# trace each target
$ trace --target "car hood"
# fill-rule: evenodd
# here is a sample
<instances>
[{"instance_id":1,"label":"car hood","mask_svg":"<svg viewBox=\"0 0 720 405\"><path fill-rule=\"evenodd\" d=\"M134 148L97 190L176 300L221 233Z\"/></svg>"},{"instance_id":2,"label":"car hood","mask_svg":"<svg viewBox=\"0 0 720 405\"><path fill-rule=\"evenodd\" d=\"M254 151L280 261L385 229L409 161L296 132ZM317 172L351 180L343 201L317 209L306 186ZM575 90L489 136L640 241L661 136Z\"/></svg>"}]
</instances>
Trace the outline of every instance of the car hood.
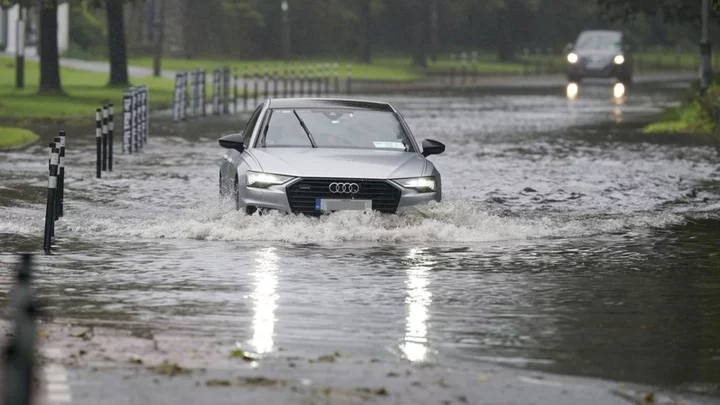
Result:
<instances>
[{"instance_id":1,"label":"car hood","mask_svg":"<svg viewBox=\"0 0 720 405\"><path fill-rule=\"evenodd\" d=\"M618 50L604 50L588 49L583 50L578 50L573 52L582 58L591 58L589 57L597 58L605 60L606 59L613 59L615 56L624 54L623 52Z\"/></svg>"},{"instance_id":2,"label":"car hood","mask_svg":"<svg viewBox=\"0 0 720 405\"><path fill-rule=\"evenodd\" d=\"M417 153L382 150L371 150L324 148L257 148L249 151L258 162L264 172L301 177L325 177L379 179L424 176L427 161L423 156Z\"/></svg>"}]
</instances>

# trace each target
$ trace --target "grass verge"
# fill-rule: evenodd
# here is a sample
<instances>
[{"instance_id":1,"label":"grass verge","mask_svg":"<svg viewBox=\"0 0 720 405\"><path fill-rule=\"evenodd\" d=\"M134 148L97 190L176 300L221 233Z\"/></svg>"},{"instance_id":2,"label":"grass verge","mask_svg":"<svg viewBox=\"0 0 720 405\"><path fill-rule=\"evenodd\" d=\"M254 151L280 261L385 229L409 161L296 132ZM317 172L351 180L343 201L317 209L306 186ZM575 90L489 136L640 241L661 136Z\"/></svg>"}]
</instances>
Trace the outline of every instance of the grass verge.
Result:
<instances>
[{"instance_id":1,"label":"grass verge","mask_svg":"<svg viewBox=\"0 0 720 405\"><path fill-rule=\"evenodd\" d=\"M107 87L108 74L62 68L60 73L64 95L38 95L39 81L39 64L27 60L25 68L25 89L15 89L15 67L13 58L0 57L0 119L7 119L17 122L41 119L75 119L94 116L95 109L111 102L116 106L121 106L124 88ZM150 108L156 108L170 105L173 95L173 81L162 78L146 77L140 78L134 77L130 79L132 85L148 85L150 89Z\"/></svg>"},{"instance_id":2,"label":"grass verge","mask_svg":"<svg viewBox=\"0 0 720 405\"><path fill-rule=\"evenodd\" d=\"M11 127L0 127L0 150L22 147L30 144L36 141L40 137L32 131L26 129Z\"/></svg>"}]
</instances>

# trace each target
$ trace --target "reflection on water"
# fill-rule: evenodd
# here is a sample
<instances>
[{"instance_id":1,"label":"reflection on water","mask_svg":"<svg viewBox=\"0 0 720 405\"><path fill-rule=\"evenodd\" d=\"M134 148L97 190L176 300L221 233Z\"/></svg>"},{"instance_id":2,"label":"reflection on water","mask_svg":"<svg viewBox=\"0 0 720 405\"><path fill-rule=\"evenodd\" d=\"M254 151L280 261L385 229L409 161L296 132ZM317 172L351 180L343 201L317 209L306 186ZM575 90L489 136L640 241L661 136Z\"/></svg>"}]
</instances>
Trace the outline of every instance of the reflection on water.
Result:
<instances>
[{"instance_id":1,"label":"reflection on water","mask_svg":"<svg viewBox=\"0 0 720 405\"><path fill-rule=\"evenodd\" d=\"M253 301L253 335L251 343L257 353L261 354L271 352L273 348L274 329L276 320L275 313L277 307L278 265L277 266L278 257L274 247L257 250L255 260L256 268L252 275L254 279L255 288L251 297Z\"/></svg>"},{"instance_id":2,"label":"reflection on water","mask_svg":"<svg viewBox=\"0 0 720 405\"><path fill-rule=\"evenodd\" d=\"M621 104L624 102L626 91L624 84L619 82L614 85L613 90L613 94L614 100L616 104Z\"/></svg>"},{"instance_id":3,"label":"reflection on water","mask_svg":"<svg viewBox=\"0 0 720 405\"><path fill-rule=\"evenodd\" d=\"M577 83L573 82L567 84L566 91L566 95L569 100L575 100L577 97L579 93L579 87Z\"/></svg>"},{"instance_id":4,"label":"reflection on water","mask_svg":"<svg viewBox=\"0 0 720 405\"><path fill-rule=\"evenodd\" d=\"M426 359L428 347L428 328L427 323L429 318L428 309L431 302L432 295L428 288L429 282L429 274L435 262L430 259L428 253L419 248L412 248L407 256L410 266L406 269L407 277L406 283L407 293L405 301L407 305L406 329L404 341L400 348L407 359L414 362L422 361Z\"/></svg>"}]
</instances>

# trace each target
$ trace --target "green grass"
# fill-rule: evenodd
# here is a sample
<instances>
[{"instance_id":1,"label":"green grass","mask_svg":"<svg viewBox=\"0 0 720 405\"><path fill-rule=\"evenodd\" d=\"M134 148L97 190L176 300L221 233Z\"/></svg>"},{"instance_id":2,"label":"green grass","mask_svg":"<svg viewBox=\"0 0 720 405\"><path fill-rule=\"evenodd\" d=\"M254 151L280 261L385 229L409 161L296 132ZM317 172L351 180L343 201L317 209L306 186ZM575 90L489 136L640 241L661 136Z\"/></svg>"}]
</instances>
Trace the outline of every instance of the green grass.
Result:
<instances>
[{"instance_id":1,"label":"green grass","mask_svg":"<svg viewBox=\"0 0 720 405\"><path fill-rule=\"evenodd\" d=\"M344 78L346 74L346 68L348 64L352 64L352 78L363 80L394 81L411 81L421 78L423 74L411 68L410 59L394 58L378 58L371 64L363 64L341 59L307 59L291 61L297 75L301 66L307 72L308 65L312 65L313 69L317 73L317 64L327 62L338 63L340 77ZM238 68L241 74L246 67L249 74L254 74L257 65L260 69L262 75L266 66L271 75L276 68L279 73L283 73L285 68L284 62L276 60L264 60L242 61L215 59L194 59L190 60L178 59L164 59L161 66L165 69L178 71L202 68L209 72L217 66L228 66L232 68ZM152 67L152 58L134 58L129 61L130 66Z\"/></svg>"},{"instance_id":2,"label":"green grass","mask_svg":"<svg viewBox=\"0 0 720 405\"><path fill-rule=\"evenodd\" d=\"M644 127L643 132L647 134L678 133L683 133L691 131L691 126L695 120L698 114L698 108L696 103L689 103L678 107L673 107L667 108L657 117L656 121Z\"/></svg>"},{"instance_id":3,"label":"green grass","mask_svg":"<svg viewBox=\"0 0 720 405\"><path fill-rule=\"evenodd\" d=\"M37 134L29 130L11 127L0 127L0 150L5 149L25 146L36 141L39 138Z\"/></svg>"},{"instance_id":4,"label":"green grass","mask_svg":"<svg viewBox=\"0 0 720 405\"><path fill-rule=\"evenodd\" d=\"M39 65L34 62L26 62L25 71L25 89L15 89L15 74L14 59L0 56L0 119L66 119L92 116L97 108L109 102L121 107L124 88L107 87L108 75L104 73L89 72L70 69L61 69L61 81L65 95L39 95ZM150 89L150 108L169 106L173 96L173 81L162 78L146 77L148 78L131 78L131 85L148 85Z\"/></svg>"}]
</instances>

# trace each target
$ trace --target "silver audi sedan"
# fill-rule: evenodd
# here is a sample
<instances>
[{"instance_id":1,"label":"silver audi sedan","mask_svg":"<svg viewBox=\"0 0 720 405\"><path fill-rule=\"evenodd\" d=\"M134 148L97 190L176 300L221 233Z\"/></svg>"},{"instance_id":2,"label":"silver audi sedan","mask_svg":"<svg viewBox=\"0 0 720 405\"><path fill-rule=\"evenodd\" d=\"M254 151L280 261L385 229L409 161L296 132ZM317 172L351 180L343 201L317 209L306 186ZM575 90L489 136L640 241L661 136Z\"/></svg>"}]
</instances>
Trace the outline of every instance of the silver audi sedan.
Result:
<instances>
[{"instance_id":1,"label":"silver audi sedan","mask_svg":"<svg viewBox=\"0 0 720 405\"><path fill-rule=\"evenodd\" d=\"M302 214L313 215L345 210L373 210L385 213L394 213L405 207L441 200L442 186L440 174L427 156L444 152L446 146L434 140L424 140L420 148L403 118L389 103L334 99L296 99L268 99L255 110L242 132L224 136L219 141L220 146L227 149L220 166L220 196L235 198L237 210L244 210L249 214L271 210Z\"/></svg>"}]
</instances>

